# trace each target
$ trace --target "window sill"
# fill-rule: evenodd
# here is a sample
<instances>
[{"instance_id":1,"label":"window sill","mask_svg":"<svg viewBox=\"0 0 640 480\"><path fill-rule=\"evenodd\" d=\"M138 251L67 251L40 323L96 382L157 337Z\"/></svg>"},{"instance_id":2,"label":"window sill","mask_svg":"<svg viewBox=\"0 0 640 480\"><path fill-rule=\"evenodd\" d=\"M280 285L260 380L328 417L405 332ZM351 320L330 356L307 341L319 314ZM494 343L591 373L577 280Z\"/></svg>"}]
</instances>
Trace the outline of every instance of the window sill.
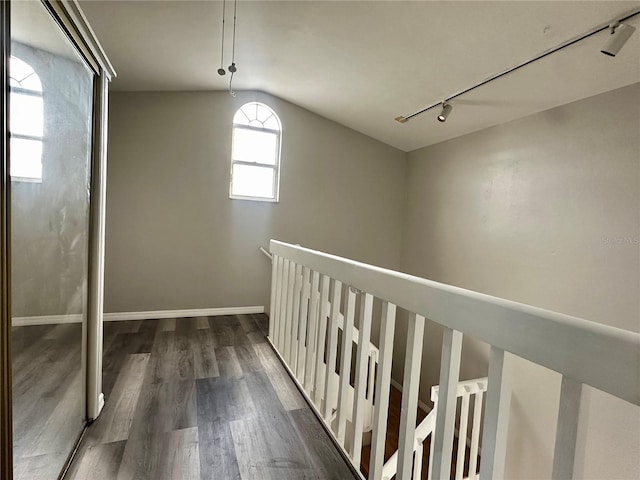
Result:
<instances>
[{"instance_id":1,"label":"window sill","mask_svg":"<svg viewBox=\"0 0 640 480\"><path fill-rule=\"evenodd\" d=\"M253 201L271 203L279 203L279 199L275 198L254 197L246 196L229 195L230 200L242 200Z\"/></svg>"}]
</instances>

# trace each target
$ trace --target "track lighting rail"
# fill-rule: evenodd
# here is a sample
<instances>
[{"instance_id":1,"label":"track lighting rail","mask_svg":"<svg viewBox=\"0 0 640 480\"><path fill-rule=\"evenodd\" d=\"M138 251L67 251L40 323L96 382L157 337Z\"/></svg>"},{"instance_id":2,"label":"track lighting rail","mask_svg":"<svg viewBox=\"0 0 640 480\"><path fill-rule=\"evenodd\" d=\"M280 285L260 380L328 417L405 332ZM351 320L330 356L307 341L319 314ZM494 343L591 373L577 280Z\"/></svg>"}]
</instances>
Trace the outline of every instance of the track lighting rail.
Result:
<instances>
[{"instance_id":1,"label":"track lighting rail","mask_svg":"<svg viewBox=\"0 0 640 480\"><path fill-rule=\"evenodd\" d=\"M528 60L501 72L491 76L484 80L476 84L455 93L439 101L421 109L409 115L396 117L395 120L401 123L405 123L409 120L434 108L445 105L451 100L461 96L489 83L505 76L561 50L562 50L590 37L610 28L617 23L621 23L634 17L640 15L640 10L636 10L625 16L617 20L611 21L570 40L567 41L549 50L547 50Z\"/></svg>"}]
</instances>

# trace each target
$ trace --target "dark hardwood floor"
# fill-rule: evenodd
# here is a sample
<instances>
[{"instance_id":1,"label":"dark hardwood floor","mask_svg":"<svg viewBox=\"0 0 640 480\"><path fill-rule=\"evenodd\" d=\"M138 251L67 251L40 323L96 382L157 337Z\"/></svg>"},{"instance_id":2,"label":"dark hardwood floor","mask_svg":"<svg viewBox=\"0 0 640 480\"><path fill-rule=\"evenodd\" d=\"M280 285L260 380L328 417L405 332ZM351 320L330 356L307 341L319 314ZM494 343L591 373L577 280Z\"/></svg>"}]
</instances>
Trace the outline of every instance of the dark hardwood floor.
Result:
<instances>
[{"instance_id":1,"label":"dark hardwood floor","mask_svg":"<svg viewBox=\"0 0 640 480\"><path fill-rule=\"evenodd\" d=\"M75 460L66 477L71 480L105 480L274 479L326 479L347 480L355 477L296 388L265 339L268 319L265 315L240 315L234 316L106 323L105 329L104 376L103 381L106 405L98 420L89 427Z\"/></svg>"}]
</instances>

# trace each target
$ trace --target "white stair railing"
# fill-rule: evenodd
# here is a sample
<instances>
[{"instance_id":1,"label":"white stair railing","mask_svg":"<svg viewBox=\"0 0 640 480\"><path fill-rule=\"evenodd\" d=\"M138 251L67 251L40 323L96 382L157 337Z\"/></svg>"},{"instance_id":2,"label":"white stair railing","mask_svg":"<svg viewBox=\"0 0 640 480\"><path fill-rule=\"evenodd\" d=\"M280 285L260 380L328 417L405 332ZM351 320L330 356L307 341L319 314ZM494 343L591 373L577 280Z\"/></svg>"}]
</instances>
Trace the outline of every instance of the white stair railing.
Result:
<instances>
[{"instance_id":1,"label":"white stair railing","mask_svg":"<svg viewBox=\"0 0 640 480\"><path fill-rule=\"evenodd\" d=\"M349 376L344 377L346 385L342 386L339 371L346 370L352 371L348 360L336 373L335 348L333 361L324 357L324 343L327 325L333 326L335 339L341 336L346 339L350 337L344 334L345 318L339 309L339 304L334 310L327 296L321 295L319 274L297 265L291 277L292 268L290 264L287 271L283 270L288 285L293 284L293 297L283 290L278 292L272 291L272 309L281 302L291 302L293 313L287 314L286 318L290 319L292 328L274 331L284 346L282 354L287 366L291 371L308 396L313 397L319 408L324 407L324 419L329 424L335 424L344 431L348 425L354 432L359 431L360 435L351 435L350 441L361 444L353 446L353 451L361 450L362 435L372 430L375 375L378 361L378 350L369 340L370 319L362 324L365 326L363 333L350 322L349 332L351 337L351 342L343 341L343 346L351 344L356 347L361 343L367 347L362 349L363 355L356 366L359 384L366 385L364 396L356 396L354 387L349 382ZM338 419L339 403L342 399L342 411L347 412ZM328 324L329 312L333 312L335 321ZM327 374L332 371L326 367L330 363L334 366L332 374ZM340 358L351 358L343 352ZM274 262L273 272L277 272L277 266ZM260 248L263 254L269 254L264 249ZM340 392L345 392L340 399Z\"/></svg>"},{"instance_id":2,"label":"white stair railing","mask_svg":"<svg viewBox=\"0 0 640 480\"><path fill-rule=\"evenodd\" d=\"M460 403L460 408L457 415L458 425L458 443L455 455L455 480L478 479L477 469L478 463L480 429L482 413L483 397L487 387L487 377L459 382L456 391L456 401ZM436 426L436 420L439 389L439 385L431 388L431 397L434 407L416 428L414 448L413 469L413 480L418 480L422 479L423 445L426 439L433 434ZM396 450L383 466L382 480L390 480L396 475L398 454ZM467 448L470 444L468 476L464 476L464 470ZM429 467L433 466L433 442L430 442L429 455ZM470 440L467 436L470 415L472 419L470 435ZM432 471L430 467L428 479L432 479ZM470 409L472 399L473 401L473 411Z\"/></svg>"},{"instance_id":3,"label":"white stair railing","mask_svg":"<svg viewBox=\"0 0 640 480\"><path fill-rule=\"evenodd\" d=\"M640 356L640 334L537 308L272 240L269 245L273 260L269 340L355 468L360 469L365 406L371 405L372 438L369 479L383 479L384 454L397 305L410 313L405 344L403 388L396 476L397 480L412 480L416 455L416 423L425 318L444 326L438 399L430 462L431 479L448 479L451 467L462 342L463 335L469 335L490 345L489 371L482 427L482 456L479 479L504 479L510 397L510 356L515 355L562 374L562 381L552 479L572 478L576 445L577 415L580 410L581 386L586 384L640 407L640 378L636 372ZM379 324L380 342L376 360L372 360L370 336L373 322ZM373 299L380 301L380 314L373 320ZM358 331L352 329L358 312Z\"/></svg>"}]
</instances>

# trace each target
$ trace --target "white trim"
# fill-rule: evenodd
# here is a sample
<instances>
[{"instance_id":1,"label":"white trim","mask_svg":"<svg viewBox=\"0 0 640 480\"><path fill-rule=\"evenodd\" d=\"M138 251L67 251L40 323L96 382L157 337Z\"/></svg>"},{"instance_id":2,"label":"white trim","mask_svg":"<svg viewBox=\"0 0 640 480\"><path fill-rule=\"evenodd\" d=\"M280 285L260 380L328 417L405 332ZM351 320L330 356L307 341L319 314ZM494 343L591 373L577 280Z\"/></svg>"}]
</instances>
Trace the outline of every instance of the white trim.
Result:
<instances>
[{"instance_id":1,"label":"white trim","mask_svg":"<svg viewBox=\"0 0 640 480\"><path fill-rule=\"evenodd\" d=\"M139 320L194 317L248 314L255 314L264 313L265 309L264 306L249 306L245 307L230 307L218 308L156 311L104 313L104 321L116 321ZM84 317L82 314L73 314L69 315L60 315L17 317L12 318L12 326L30 326L64 324L81 323Z\"/></svg>"},{"instance_id":2,"label":"white trim","mask_svg":"<svg viewBox=\"0 0 640 480\"><path fill-rule=\"evenodd\" d=\"M59 324L67 324L82 323L84 316L81 314L71 314L69 315L59 315L39 316L17 317L12 318L12 327L25 326L54 325Z\"/></svg>"},{"instance_id":3,"label":"white trim","mask_svg":"<svg viewBox=\"0 0 640 480\"><path fill-rule=\"evenodd\" d=\"M253 101L245 103L236 110L234 117L240 112L248 119L248 115L241 110L248 105L259 105L269 110L278 123L280 129L276 130L253 127L232 121L232 144L230 160L229 183L229 198L235 200L259 201L264 202L279 203L279 191L280 185L281 163L282 133L282 123L278 115L273 108L262 102ZM275 164L269 164L254 162L239 161L234 159L234 150L236 130L237 128L270 133L276 136L276 141ZM274 189L272 197L261 197L246 195L238 195L233 193L233 172L235 164L266 168L270 168L274 170Z\"/></svg>"},{"instance_id":4,"label":"white trim","mask_svg":"<svg viewBox=\"0 0 640 480\"><path fill-rule=\"evenodd\" d=\"M158 311L126 312L114 313L104 313L104 321L115 321L138 320L193 317L250 314L264 313L264 306L248 306L246 307L233 307L219 308L197 309L174 310Z\"/></svg>"},{"instance_id":5,"label":"white trim","mask_svg":"<svg viewBox=\"0 0 640 480\"><path fill-rule=\"evenodd\" d=\"M94 130L91 172L91 187L89 237L89 256L87 282L87 325L86 332L87 418L96 418L99 413L99 396L102 392L103 332L104 286L104 266L106 210L107 150L108 98L108 81L106 75L102 74L95 80L94 97Z\"/></svg>"},{"instance_id":6,"label":"white trim","mask_svg":"<svg viewBox=\"0 0 640 480\"><path fill-rule=\"evenodd\" d=\"M107 75L109 81L117 75L91 26L88 21L77 0L61 0L50 3L57 4L61 4L67 14L77 29L81 39L95 60Z\"/></svg>"}]
</instances>

